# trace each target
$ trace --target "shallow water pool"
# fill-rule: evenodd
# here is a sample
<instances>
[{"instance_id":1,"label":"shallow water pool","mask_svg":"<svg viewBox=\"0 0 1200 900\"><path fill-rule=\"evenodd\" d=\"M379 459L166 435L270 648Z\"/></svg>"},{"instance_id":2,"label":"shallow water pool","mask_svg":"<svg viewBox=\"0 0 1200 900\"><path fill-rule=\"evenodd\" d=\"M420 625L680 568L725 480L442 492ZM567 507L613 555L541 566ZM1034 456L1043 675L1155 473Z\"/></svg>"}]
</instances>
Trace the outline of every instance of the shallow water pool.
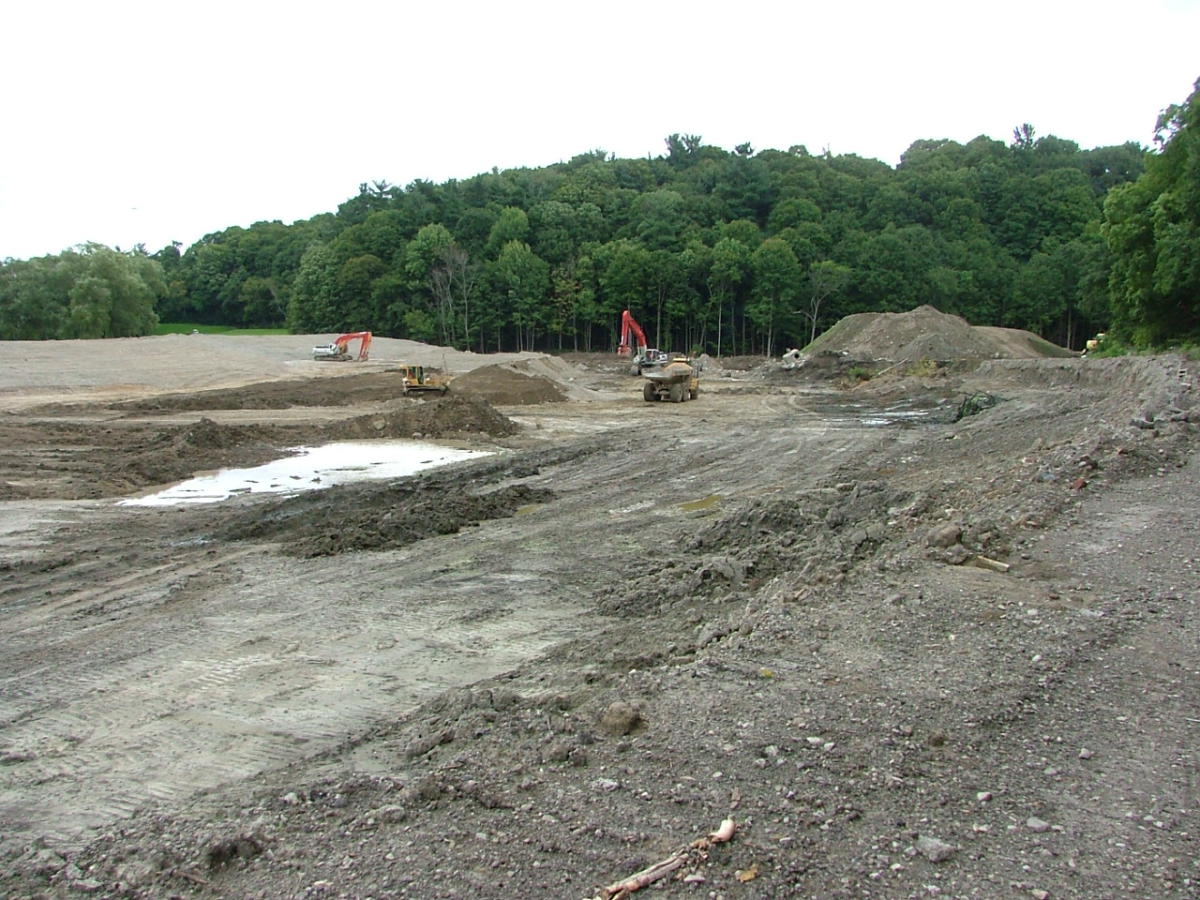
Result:
<instances>
[{"instance_id":1,"label":"shallow water pool","mask_svg":"<svg viewBox=\"0 0 1200 900\"><path fill-rule=\"evenodd\" d=\"M122 500L118 505L137 506L159 506L218 502L247 493L292 493L321 489L344 483L402 477L429 468L489 454L490 452L458 449L417 440L340 442L313 447L292 448L297 454L254 467L224 469L212 474L198 476L150 495Z\"/></svg>"}]
</instances>

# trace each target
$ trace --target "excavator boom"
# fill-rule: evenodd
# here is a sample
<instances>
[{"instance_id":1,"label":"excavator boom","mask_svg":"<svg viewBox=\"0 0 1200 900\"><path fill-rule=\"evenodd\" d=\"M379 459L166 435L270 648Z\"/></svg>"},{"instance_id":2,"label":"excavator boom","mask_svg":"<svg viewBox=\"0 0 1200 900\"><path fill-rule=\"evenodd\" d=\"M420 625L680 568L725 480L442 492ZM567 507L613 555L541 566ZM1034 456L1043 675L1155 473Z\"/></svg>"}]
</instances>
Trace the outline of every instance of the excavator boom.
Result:
<instances>
[{"instance_id":1,"label":"excavator boom","mask_svg":"<svg viewBox=\"0 0 1200 900\"><path fill-rule=\"evenodd\" d=\"M369 349L372 337L372 332L360 332L345 334L336 339L334 343L348 351L349 344L356 339L360 341L359 351L357 357L358 361L366 361L369 357Z\"/></svg>"},{"instance_id":2,"label":"excavator boom","mask_svg":"<svg viewBox=\"0 0 1200 900\"><path fill-rule=\"evenodd\" d=\"M341 335L328 345L321 345L313 348L313 359L342 361L354 358L349 350L350 343L357 339L361 342L357 356L358 361L366 361L369 357L369 349L373 333L365 331Z\"/></svg>"},{"instance_id":3,"label":"excavator boom","mask_svg":"<svg viewBox=\"0 0 1200 900\"><path fill-rule=\"evenodd\" d=\"M669 354L657 349L649 348L645 333L629 311L624 309L622 317L621 337L617 352L621 356L634 356L630 368L630 374L641 375L644 369L658 365L669 359ZM636 354L630 343L631 335L637 341Z\"/></svg>"},{"instance_id":4,"label":"excavator boom","mask_svg":"<svg viewBox=\"0 0 1200 900\"><path fill-rule=\"evenodd\" d=\"M629 356L634 352L630 344L630 338L631 334L637 339L637 350L639 354L645 351L648 345L644 332L632 315L629 310L624 310L622 314L621 335L617 353L622 356Z\"/></svg>"}]
</instances>

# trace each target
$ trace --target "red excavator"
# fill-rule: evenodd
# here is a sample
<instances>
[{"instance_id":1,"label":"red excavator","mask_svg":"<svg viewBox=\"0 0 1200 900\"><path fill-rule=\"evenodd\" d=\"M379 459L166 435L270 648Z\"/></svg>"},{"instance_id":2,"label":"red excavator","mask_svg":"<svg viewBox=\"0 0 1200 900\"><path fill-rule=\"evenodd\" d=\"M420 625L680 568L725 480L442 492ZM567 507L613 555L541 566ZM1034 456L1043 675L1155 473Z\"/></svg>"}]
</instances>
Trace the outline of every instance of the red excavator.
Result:
<instances>
[{"instance_id":1,"label":"red excavator","mask_svg":"<svg viewBox=\"0 0 1200 900\"><path fill-rule=\"evenodd\" d=\"M671 355L663 351L648 347L645 333L629 311L625 309L622 314L621 325L621 337L617 352L621 356L629 356L634 352L630 344L631 335L637 340L637 351L630 368L630 374L641 375L644 368L656 366L668 360Z\"/></svg>"},{"instance_id":2,"label":"red excavator","mask_svg":"<svg viewBox=\"0 0 1200 900\"><path fill-rule=\"evenodd\" d=\"M365 331L345 334L338 337L330 344L315 346L312 351L314 360L333 361L346 361L354 358L349 349L350 343L355 340L360 340L359 352L356 357L358 361L366 361L369 356L369 349L373 333Z\"/></svg>"}]
</instances>

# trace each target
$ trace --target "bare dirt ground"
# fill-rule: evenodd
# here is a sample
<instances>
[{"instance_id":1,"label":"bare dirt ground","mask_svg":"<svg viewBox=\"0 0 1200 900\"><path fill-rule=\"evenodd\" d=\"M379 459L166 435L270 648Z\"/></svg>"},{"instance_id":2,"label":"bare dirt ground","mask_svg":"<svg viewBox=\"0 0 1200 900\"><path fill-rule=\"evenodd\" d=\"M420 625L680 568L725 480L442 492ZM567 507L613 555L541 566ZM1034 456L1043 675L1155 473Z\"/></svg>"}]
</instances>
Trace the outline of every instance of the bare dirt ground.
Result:
<instances>
[{"instance_id":1,"label":"bare dirt ground","mask_svg":"<svg viewBox=\"0 0 1200 900\"><path fill-rule=\"evenodd\" d=\"M319 364L304 359L315 338L188 337L6 347L0 370L0 865L0 894L13 897L591 897L733 819L732 840L686 853L652 890L669 897L1199 897L1200 627L1195 365L1179 358L991 360L853 385L818 367L789 372L751 360L713 362L693 403L649 404L615 357L474 356L402 342L376 342L371 363ZM116 500L208 468L261 461L302 442L418 435L495 453L402 480L176 509L116 506ZM403 398L390 371L399 360L437 367L462 379L446 398ZM964 398L983 393L978 413L954 421Z\"/></svg>"}]
</instances>

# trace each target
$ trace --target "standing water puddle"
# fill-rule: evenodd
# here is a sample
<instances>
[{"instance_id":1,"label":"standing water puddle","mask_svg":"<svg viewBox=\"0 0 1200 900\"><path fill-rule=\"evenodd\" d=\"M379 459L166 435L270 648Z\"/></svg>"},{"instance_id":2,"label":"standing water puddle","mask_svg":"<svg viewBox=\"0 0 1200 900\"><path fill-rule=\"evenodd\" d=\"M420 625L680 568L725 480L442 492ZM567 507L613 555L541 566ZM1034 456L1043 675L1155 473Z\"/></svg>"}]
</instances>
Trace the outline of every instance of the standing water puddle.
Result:
<instances>
[{"instance_id":1,"label":"standing water puddle","mask_svg":"<svg viewBox=\"0 0 1200 900\"><path fill-rule=\"evenodd\" d=\"M294 448L298 455L277 460L257 467L225 469L210 475L198 476L154 494L120 501L119 505L138 506L155 506L217 502L245 493L291 493L321 489L344 483L402 477L424 469L491 454L487 451L464 450L415 441L365 441L361 442L341 442L314 447Z\"/></svg>"},{"instance_id":2,"label":"standing water puddle","mask_svg":"<svg viewBox=\"0 0 1200 900\"><path fill-rule=\"evenodd\" d=\"M832 400L822 397L806 398L798 397L790 404L818 417L822 423L831 427L875 427L899 425L937 424L949 420L952 408L946 401L908 400L881 407L865 402L849 402L839 399Z\"/></svg>"}]
</instances>

